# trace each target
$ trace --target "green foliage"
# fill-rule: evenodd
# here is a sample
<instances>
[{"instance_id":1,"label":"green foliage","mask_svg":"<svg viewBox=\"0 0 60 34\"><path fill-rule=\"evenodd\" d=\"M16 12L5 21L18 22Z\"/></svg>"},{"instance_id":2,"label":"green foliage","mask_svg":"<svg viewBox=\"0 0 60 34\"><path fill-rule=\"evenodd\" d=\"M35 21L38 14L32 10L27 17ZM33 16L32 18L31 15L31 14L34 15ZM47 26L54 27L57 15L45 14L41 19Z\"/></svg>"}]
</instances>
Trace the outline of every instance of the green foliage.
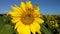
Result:
<instances>
[{"instance_id":1,"label":"green foliage","mask_svg":"<svg viewBox=\"0 0 60 34\"><path fill-rule=\"evenodd\" d=\"M1 15L3 16L0 16L0 34L17 34L16 30L15 32L14 30L10 20L10 17L5 15Z\"/></svg>"},{"instance_id":2,"label":"green foliage","mask_svg":"<svg viewBox=\"0 0 60 34\"><path fill-rule=\"evenodd\" d=\"M52 34L54 33L50 32L52 31L48 29L43 25L45 24L41 25L41 28L42 34L49 34L47 33Z\"/></svg>"},{"instance_id":3,"label":"green foliage","mask_svg":"<svg viewBox=\"0 0 60 34\"><path fill-rule=\"evenodd\" d=\"M2 25L2 28L0 30L0 34L12 34L13 32L12 26L8 24Z\"/></svg>"}]
</instances>

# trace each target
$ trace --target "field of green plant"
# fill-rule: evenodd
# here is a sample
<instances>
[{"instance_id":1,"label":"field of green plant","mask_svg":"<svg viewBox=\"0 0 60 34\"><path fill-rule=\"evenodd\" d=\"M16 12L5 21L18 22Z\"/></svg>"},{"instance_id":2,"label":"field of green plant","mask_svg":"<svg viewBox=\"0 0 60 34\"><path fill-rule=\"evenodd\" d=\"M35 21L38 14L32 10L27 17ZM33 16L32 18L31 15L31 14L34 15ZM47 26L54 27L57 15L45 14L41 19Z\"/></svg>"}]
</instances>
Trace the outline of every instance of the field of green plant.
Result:
<instances>
[{"instance_id":1,"label":"field of green plant","mask_svg":"<svg viewBox=\"0 0 60 34\"><path fill-rule=\"evenodd\" d=\"M45 21L43 22L45 23L41 24L41 30L42 34L60 34L60 15L41 15L43 16L39 18L41 18ZM11 18L12 17L8 16L5 14L1 15L3 14L0 14L0 34L18 34L14 29L14 24L12 24L10 20Z\"/></svg>"}]
</instances>

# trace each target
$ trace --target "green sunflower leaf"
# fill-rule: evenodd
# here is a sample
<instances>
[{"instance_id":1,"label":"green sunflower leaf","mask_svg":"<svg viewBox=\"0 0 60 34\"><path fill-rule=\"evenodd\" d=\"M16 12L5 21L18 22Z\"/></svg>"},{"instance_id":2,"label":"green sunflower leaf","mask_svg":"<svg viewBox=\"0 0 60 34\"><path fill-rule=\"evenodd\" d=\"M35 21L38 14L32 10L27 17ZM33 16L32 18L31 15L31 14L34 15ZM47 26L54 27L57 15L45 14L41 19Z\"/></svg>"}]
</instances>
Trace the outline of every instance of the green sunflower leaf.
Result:
<instances>
[{"instance_id":1,"label":"green sunflower leaf","mask_svg":"<svg viewBox=\"0 0 60 34\"><path fill-rule=\"evenodd\" d=\"M47 29L44 25L43 23L41 26L41 32L45 34L53 34L50 29Z\"/></svg>"}]
</instances>

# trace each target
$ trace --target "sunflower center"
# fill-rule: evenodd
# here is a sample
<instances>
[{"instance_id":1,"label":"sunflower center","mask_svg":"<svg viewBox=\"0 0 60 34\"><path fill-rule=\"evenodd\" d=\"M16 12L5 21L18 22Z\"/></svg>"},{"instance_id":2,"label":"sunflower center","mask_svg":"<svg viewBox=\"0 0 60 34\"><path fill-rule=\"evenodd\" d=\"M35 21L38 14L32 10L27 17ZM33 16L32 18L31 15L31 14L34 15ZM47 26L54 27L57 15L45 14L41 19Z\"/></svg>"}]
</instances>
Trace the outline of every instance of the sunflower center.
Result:
<instances>
[{"instance_id":1,"label":"sunflower center","mask_svg":"<svg viewBox=\"0 0 60 34\"><path fill-rule=\"evenodd\" d=\"M26 21L29 21L30 19L30 15L27 15L24 17Z\"/></svg>"},{"instance_id":2,"label":"sunflower center","mask_svg":"<svg viewBox=\"0 0 60 34\"><path fill-rule=\"evenodd\" d=\"M21 15L21 19L22 23L26 25L31 25L29 24L33 23L34 19L34 17L32 13L28 11L29 12L26 12Z\"/></svg>"}]
</instances>

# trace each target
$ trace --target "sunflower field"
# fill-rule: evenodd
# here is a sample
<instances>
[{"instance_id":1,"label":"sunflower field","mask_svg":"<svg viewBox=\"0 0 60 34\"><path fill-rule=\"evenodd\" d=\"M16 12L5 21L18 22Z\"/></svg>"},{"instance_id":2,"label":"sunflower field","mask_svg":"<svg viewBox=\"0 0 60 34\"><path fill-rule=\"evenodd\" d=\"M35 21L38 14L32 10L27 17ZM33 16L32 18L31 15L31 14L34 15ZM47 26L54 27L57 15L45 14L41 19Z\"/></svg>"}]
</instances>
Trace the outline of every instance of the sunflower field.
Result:
<instances>
[{"instance_id":1,"label":"sunflower field","mask_svg":"<svg viewBox=\"0 0 60 34\"><path fill-rule=\"evenodd\" d=\"M29 2L28 0L26 2L20 1L20 5L18 7L16 4L11 6L12 11L7 12L9 13L4 14L0 14L0 34L60 34L60 15L44 15L40 13L40 9L38 5L38 3L32 4L30 0ZM29 5L29 6L28 7L28 5Z\"/></svg>"},{"instance_id":2,"label":"sunflower field","mask_svg":"<svg viewBox=\"0 0 60 34\"><path fill-rule=\"evenodd\" d=\"M44 34L60 34L60 15L41 15L43 16L39 18L41 18L45 21L43 22L45 23L41 24L41 33ZM15 30L14 29L15 24L13 24L11 23L11 19L10 15L8 16L5 14L0 14L0 34L17 34L19 33ZM38 34L37 32L36 34Z\"/></svg>"}]
</instances>

